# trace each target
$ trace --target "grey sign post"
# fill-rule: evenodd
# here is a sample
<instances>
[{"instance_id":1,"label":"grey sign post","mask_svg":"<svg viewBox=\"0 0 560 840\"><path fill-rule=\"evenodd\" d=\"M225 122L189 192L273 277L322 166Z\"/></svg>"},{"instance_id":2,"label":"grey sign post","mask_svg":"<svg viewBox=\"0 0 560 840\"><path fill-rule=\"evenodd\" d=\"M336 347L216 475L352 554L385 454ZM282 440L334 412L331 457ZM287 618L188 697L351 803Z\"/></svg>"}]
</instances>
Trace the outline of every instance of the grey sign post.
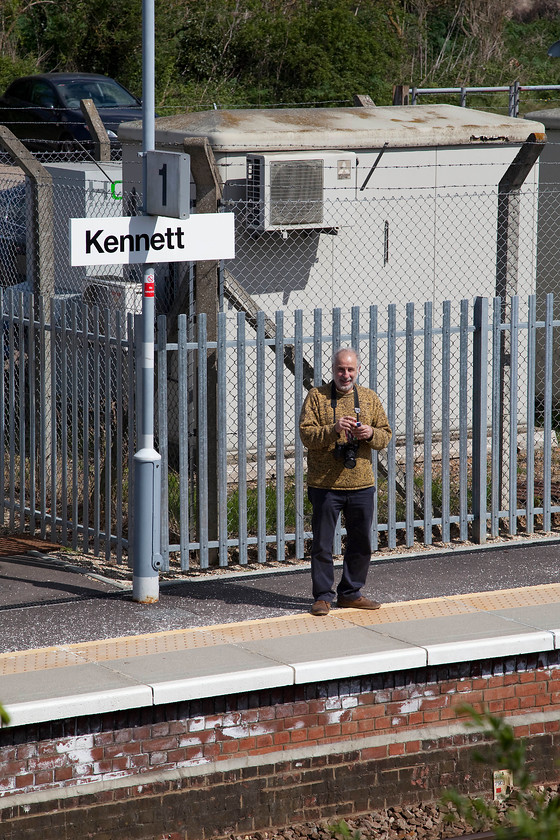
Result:
<instances>
[{"instance_id":1,"label":"grey sign post","mask_svg":"<svg viewBox=\"0 0 560 840\"><path fill-rule=\"evenodd\" d=\"M134 517L133 540L133 600L142 603L156 602L159 598L159 569L161 565L160 540L160 518L158 510L161 497L161 457L154 447L154 329L155 307L155 275L153 265L146 264L143 269L141 351L140 359L141 371L141 388L140 405L137 409L138 437L139 447L134 456ZM142 0L142 88L143 180L144 212L146 212L148 188L147 154L155 148L155 23L154 0Z\"/></svg>"},{"instance_id":2,"label":"grey sign post","mask_svg":"<svg viewBox=\"0 0 560 840\"><path fill-rule=\"evenodd\" d=\"M103 218L70 219L70 262L71 266L134 263L143 265L142 309L139 362L140 392L136 407L138 448L134 456L134 521L132 539L133 571L133 600L142 603L153 603L159 600L159 571L161 567L161 457L154 447L155 280L154 263L234 258L234 217L232 213L190 215L190 158L188 154L155 151L154 30L154 0L143 0L143 179L144 215L109 219Z\"/></svg>"},{"instance_id":3,"label":"grey sign post","mask_svg":"<svg viewBox=\"0 0 560 840\"><path fill-rule=\"evenodd\" d=\"M233 214L217 214L214 218L190 219L190 156L183 153L155 151L155 57L154 0L142 0L143 25L143 129L142 134L144 215L154 217L154 231L160 217L178 219L177 225L167 227L164 232L154 232L148 241L159 262L164 256L164 249L170 252L170 259L177 260L182 250L184 259L197 259L196 248L202 248L204 257L208 237L207 222L213 226L218 242L212 240L208 249L219 258L231 258L234 254ZM138 449L134 456L133 595L133 600L142 603L153 603L159 599L159 571L162 565L160 500L161 496L161 457L154 447L154 366L155 274L148 254L143 273L141 348L140 361L141 386L140 403L137 407ZM120 237L86 232L86 251L89 242L90 250L112 251L136 241L135 237L126 235ZM189 236L184 226L199 228L201 220L204 228L202 237Z\"/></svg>"}]
</instances>

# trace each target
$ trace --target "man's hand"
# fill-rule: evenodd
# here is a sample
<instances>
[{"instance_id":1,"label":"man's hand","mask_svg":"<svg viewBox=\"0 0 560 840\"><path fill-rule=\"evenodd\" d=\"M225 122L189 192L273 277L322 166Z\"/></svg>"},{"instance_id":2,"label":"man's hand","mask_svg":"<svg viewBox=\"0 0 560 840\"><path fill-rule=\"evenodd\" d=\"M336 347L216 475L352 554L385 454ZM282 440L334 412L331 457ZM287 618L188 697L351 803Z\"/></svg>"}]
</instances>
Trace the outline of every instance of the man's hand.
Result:
<instances>
[{"instance_id":1,"label":"man's hand","mask_svg":"<svg viewBox=\"0 0 560 840\"><path fill-rule=\"evenodd\" d=\"M338 434L345 432L352 435L356 440L368 440L372 438L373 434L373 428L366 424L362 424L357 421L355 417L347 415L338 419L335 425L335 429Z\"/></svg>"}]
</instances>

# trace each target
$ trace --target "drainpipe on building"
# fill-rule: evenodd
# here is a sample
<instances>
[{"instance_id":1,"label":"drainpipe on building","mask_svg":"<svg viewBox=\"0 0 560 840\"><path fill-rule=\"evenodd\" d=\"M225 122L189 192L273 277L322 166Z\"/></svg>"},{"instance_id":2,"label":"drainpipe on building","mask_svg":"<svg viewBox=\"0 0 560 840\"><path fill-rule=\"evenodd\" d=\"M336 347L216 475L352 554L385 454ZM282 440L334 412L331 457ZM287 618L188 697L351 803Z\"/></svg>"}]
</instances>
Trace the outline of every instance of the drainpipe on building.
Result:
<instances>
[{"instance_id":1,"label":"drainpipe on building","mask_svg":"<svg viewBox=\"0 0 560 840\"><path fill-rule=\"evenodd\" d=\"M501 298L501 323L507 323L511 316L510 298L518 293L520 210L521 188L540 155L546 143L546 135L542 133L534 133L529 136L508 168L498 185L497 252L495 296ZM504 488L508 488L507 473L509 468L510 450L509 438L504 442L504 426L503 415L505 406L509 404L511 389L517 385L511 382L511 333L505 330L501 333L500 372L500 394L499 431L500 451L499 492L498 496L502 510L506 509L509 503L508 498L504 498Z\"/></svg>"}]
</instances>

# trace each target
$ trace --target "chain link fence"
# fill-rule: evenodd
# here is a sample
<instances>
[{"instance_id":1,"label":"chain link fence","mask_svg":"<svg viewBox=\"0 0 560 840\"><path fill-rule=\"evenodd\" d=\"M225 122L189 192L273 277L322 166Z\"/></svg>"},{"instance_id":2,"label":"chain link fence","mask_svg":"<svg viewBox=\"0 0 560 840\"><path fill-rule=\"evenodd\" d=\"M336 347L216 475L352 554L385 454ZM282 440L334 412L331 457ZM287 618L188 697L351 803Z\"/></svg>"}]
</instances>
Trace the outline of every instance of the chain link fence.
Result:
<instances>
[{"instance_id":1,"label":"chain link fence","mask_svg":"<svg viewBox=\"0 0 560 840\"><path fill-rule=\"evenodd\" d=\"M362 191L353 196L333 193L318 206L288 197L289 212L297 212L300 228L290 229L260 208L238 179L235 190L226 191L220 210L236 214L236 257L218 266L217 309L250 313L244 327L249 338L257 342L257 318L262 320L263 357L256 343L247 345L242 362L231 354L225 381L233 388L243 364L245 380L244 430L247 464L245 478L250 488L264 478L273 488L277 471L279 430L277 413L261 413L262 405L277 405L277 379L267 373L275 357L271 347L278 331L277 311L290 319L299 311L306 341L303 347L303 387L329 379L332 350L341 343L360 347L363 359L362 382L373 382L385 404L395 398L394 423L398 455L412 434L416 463L416 484L422 493L426 479L423 472L427 416L435 458L441 457L441 429L448 424L452 438L460 438L460 419L471 414L470 396L462 391L461 363L465 333L451 328L449 379L441 343L435 340L430 363L430 392L424 361L432 322L439 322L447 300L456 308L461 300L506 292L502 321L510 321L509 295L536 296L537 319L545 320L547 292L556 292L560 253L557 234L560 205L560 168L548 165L546 189L532 177L509 199L507 227L500 227L499 168L490 158L474 180L468 165L442 159L437 166L419 162L395 168L388 158L382 159ZM138 212L142 199L140 189L124 185L120 163L64 159L42 160L46 177L35 182L6 160L0 168L0 284L2 288L54 297L57 307L86 304L99 320L100 335L115 331L117 311L121 325L141 309L141 274L136 266L68 266L68 228L71 217L117 217ZM559 353L556 342L553 347L551 407L544 402L545 350L538 333L535 393L529 386L526 355L520 355L512 378L507 343L502 346L501 394L517 393L516 403L503 399L502 426L516 425L521 465L531 399L537 410L537 452L545 410L557 418ZM187 318L187 340L196 341L197 294L195 265L160 264L156 273L157 314L169 313L179 290ZM286 475L294 475L298 396L291 384L288 358L282 400L282 445ZM386 341L390 322L395 332L394 370L389 378L384 360L375 362L370 350L376 317L381 340ZM191 455L197 448L196 359L191 354L188 364ZM170 419L169 482L171 495L180 486L178 424ZM234 465L241 428L237 413L226 423L226 448ZM413 409L407 413L402 390L411 364L415 371L411 387ZM178 417L178 392L171 387L167 396L169 418ZM67 374L59 353L55 356L55 378L60 385ZM238 327L234 318L227 318L226 341L236 341ZM118 367L107 366L114 390L118 387ZM358 185L364 185L370 166L359 172ZM169 379L172 384L179 374L170 362ZM415 319L413 334L405 335L411 317ZM396 383L396 394L388 393L387 381ZM231 468L232 483L237 482L238 467ZM320 229L312 214L323 213ZM90 385L87 398L93 401L95 388ZM336 309L333 319L320 315ZM21 431L16 425L11 433L17 439Z\"/></svg>"}]
</instances>

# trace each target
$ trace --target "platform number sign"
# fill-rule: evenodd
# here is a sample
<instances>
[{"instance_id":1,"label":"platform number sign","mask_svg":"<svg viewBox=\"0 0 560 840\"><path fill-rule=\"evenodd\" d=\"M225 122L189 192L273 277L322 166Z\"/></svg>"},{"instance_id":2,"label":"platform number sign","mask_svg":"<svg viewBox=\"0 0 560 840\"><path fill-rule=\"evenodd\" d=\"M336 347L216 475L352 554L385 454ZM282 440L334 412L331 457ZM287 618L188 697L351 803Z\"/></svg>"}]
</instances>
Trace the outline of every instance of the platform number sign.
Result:
<instances>
[{"instance_id":1,"label":"platform number sign","mask_svg":"<svg viewBox=\"0 0 560 840\"><path fill-rule=\"evenodd\" d=\"M150 215L186 219L190 214L190 155L183 153L160 151L146 151L147 181L146 212Z\"/></svg>"}]
</instances>

